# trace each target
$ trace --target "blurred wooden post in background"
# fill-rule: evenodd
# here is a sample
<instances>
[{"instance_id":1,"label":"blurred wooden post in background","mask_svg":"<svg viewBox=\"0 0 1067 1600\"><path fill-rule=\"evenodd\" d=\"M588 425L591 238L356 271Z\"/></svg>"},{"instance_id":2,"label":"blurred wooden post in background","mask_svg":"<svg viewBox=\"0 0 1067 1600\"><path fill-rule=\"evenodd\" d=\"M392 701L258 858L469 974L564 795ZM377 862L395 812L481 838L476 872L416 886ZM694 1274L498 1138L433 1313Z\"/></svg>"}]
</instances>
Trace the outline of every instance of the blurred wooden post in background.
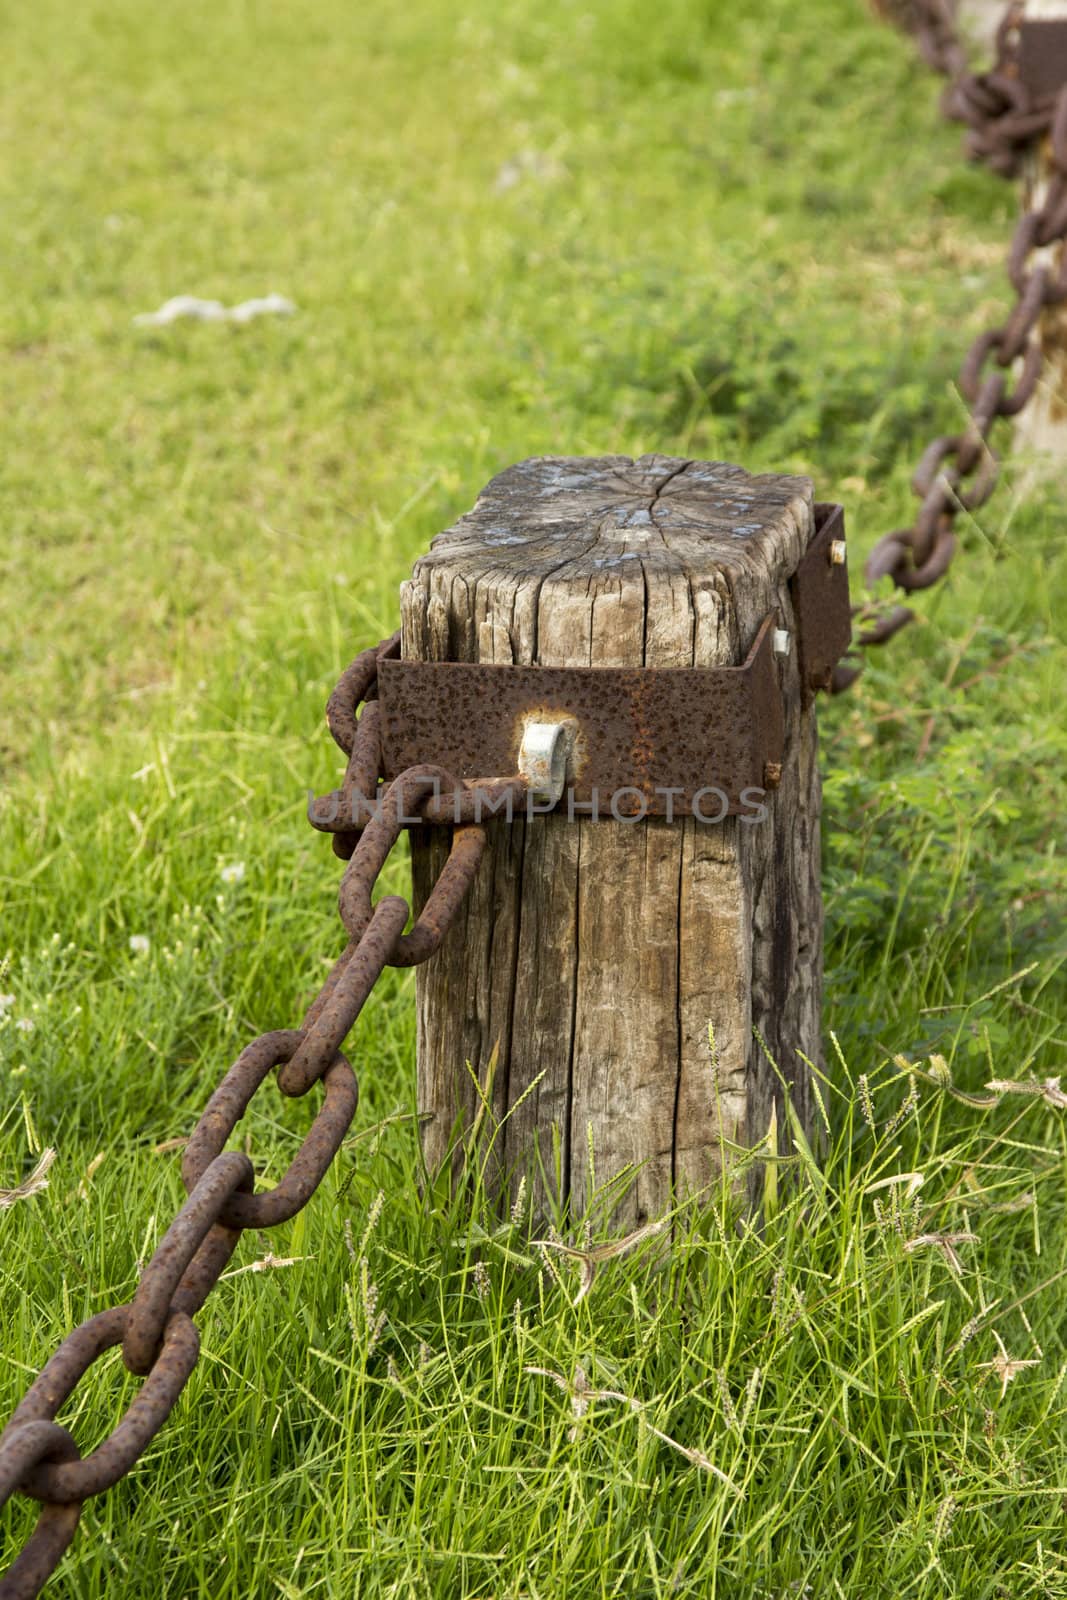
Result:
<instances>
[{"instance_id":1,"label":"blurred wooden post in background","mask_svg":"<svg viewBox=\"0 0 1067 1600\"><path fill-rule=\"evenodd\" d=\"M995 46L996 33L1005 13L1006 0L940 0L964 40L974 47L975 63L983 68L991 60ZM917 33L924 23L929 24L928 0L869 0L875 13L907 33Z\"/></svg>"},{"instance_id":2,"label":"blurred wooden post in background","mask_svg":"<svg viewBox=\"0 0 1067 1600\"><path fill-rule=\"evenodd\" d=\"M720 1168L724 1139L749 1145L786 1131L781 1086L756 1033L777 1062L804 1126L810 1118L810 1072L797 1052L820 1059L822 925L815 711L810 694L802 695L789 580L813 534L812 482L799 476L752 476L737 466L652 457L537 458L494 478L474 508L420 557L402 596L402 658L557 667L709 667L741 663L770 612L793 634L793 649L773 658L786 723L783 767L761 823L731 815L713 825L682 816L613 821L604 795L601 820L558 813L490 823L487 855L463 910L439 953L418 972L418 1089L427 1164L435 1171L451 1156L454 1126L475 1121L480 1103L471 1075L487 1086L498 1135L490 1179L498 1187L505 1171L526 1172L539 1211L568 1200L577 1216L608 1182L629 1190L610 1211L615 1224L638 1224L667 1210L673 1194L704 1190ZM420 903L447 850L447 833L425 829L411 836L416 899Z\"/></svg>"},{"instance_id":3,"label":"blurred wooden post in background","mask_svg":"<svg viewBox=\"0 0 1067 1600\"><path fill-rule=\"evenodd\" d=\"M975 63L983 71L993 59L997 32L1006 10L1006 0L954 0L956 18L961 32L975 48Z\"/></svg>"}]
</instances>

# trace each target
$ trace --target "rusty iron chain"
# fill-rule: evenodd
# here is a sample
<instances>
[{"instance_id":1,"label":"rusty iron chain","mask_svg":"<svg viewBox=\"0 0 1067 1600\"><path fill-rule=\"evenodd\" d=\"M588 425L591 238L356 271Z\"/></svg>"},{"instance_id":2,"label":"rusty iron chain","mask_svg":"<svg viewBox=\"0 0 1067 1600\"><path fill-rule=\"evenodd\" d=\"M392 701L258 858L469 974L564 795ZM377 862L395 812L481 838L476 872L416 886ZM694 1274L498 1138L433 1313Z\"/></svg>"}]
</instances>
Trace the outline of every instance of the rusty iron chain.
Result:
<instances>
[{"instance_id":1,"label":"rusty iron chain","mask_svg":"<svg viewBox=\"0 0 1067 1600\"><path fill-rule=\"evenodd\" d=\"M344 673L327 704L327 721L334 740L349 759L341 787L309 803L308 820L315 829L333 834L333 849L343 859L350 858L365 822L380 816L383 789L380 714L376 684L377 661L397 655L400 637L398 633L361 653ZM432 824L455 826L479 821L484 816L492 816L525 797L527 784L520 775L478 779L459 786L446 776L429 769L430 781L419 802L419 820ZM361 700L365 701L357 738L354 708ZM409 816L399 824L406 827L416 820ZM410 768L405 778L422 769Z\"/></svg>"},{"instance_id":2,"label":"rusty iron chain","mask_svg":"<svg viewBox=\"0 0 1067 1600\"><path fill-rule=\"evenodd\" d=\"M957 384L969 410L966 429L933 440L920 459L911 482L921 505L912 526L886 534L872 549L864 569L869 588L887 576L907 594L928 588L945 575L957 551L956 517L984 506L996 486L1000 464L989 443L996 421L1018 414L1032 397L1045 365L1039 325L1044 310L1067 301L1067 249L1062 249L1055 265L1034 255L1067 242L1067 85L1054 97L1032 104L1018 76L1018 32L1025 8L1021 3L1010 4L997 32L997 64L989 73L973 74L956 28L951 0L909 0L905 11L883 0L879 8L913 31L925 61L950 79L942 103L946 115L969 124L968 153L1007 177L1017 173L1023 155L1046 135L1050 145L1051 178L1042 204L1019 217L1008 252L1007 273L1017 299L1007 319L976 337L963 362ZM875 604L856 608L854 615L865 627L854 643L860 648L883 644L914 620L914 611L899 604L886 610ZM834 693L849 688L862 668L842 663L833 672ZM1011 369L1017 369L1013 388L1008 381Z\"/></svg>"},{"instance_id":3,"label":"rusty iron chain","mask_svg":"<svg viewBox=\"0 0 1067 1600\"><path fill-rule=\"evenodd\" d=\"M183 1152L181 1174L188 1197L143 1270L131 1302L99 1312L67 1336L25 1394L0 1437L0 1508L17 1490L43 1504L34 1528L12 1566L0 1578L0 1600L33 1600L73 1540L84 1501L112 1487L133 1468L174 1408L199 1356L200 1336L193 1319L223 1273L245 1229L267 1230L291 1219L309 1202L341 1147L357 1110L358 1081L341 1048L385 966L412 966L435 953L473 882L487 841L470 789L439 767L411 767L389 784L380 782L382 760L376 696L377 660L398 645L397 637L361 654L342 677L328 704L330 732L350 760L340 798L362 797L364 815L349 813L337 840L346 862L338 902L348 942L298 1028L265 1033L244 1048L210 1098ZM299 1097L321 1082L324 1099L281 1182L257 1195L253 1164L247 1155L225 1148L260 1086L273 1070L281 1094ZM73 1438L54 1418L97 1358L118 1345L128 1370L145 1380L112 1434L84 1458ZM453 826L451 854L408 934L409 905L399 896L385 895L372 905L372 892L403 827L437 819ZM525 796L523 780L510 777L505 784L516 796Z\"/></svg>"},{"instance_id":4,"label":"rusty iron chain","mask_svg":"<svg viewBox=\"0 0 1067 1600\"><path fill-rule=\"evenodd\" d=\"M1025 14L1025 0L1010 0L994 37L995 65L986 72L974 72L957 26L953 0L875 0L876 8L891 21L912 34L925 64L948 80L940 104L945 117L968 125L965 147L968 156L1006 177L1015 176L1035 140L1048 132L1051 120L1051 100L1033 103L1019 77L1019 28Z\"/></svg>"}]
</instances>

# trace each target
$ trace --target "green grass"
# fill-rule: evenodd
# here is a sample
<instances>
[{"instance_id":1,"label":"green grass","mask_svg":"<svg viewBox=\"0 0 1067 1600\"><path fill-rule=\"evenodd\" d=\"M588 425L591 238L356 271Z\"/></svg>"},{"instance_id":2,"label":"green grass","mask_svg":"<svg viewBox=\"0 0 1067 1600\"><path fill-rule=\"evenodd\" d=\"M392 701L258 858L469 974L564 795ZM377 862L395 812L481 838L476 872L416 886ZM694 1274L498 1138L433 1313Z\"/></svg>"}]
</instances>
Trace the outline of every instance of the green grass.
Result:
<instances>
[{"instance_id":1,"label":"green grass","mask_svg":"<svg viewBox=\"0 0 1067 1600\"><path fill-rule=\"evenodd\" d=\"M254 1032L292 1024L338 950L335 858L303 822L304 793L335 781L321 704L346 660L396 624L396 590L415 556L507 462L535 453L664 450L812 474L821 497L844 500L856 549L910 516L909 473L928 435L959 425L953 374L966 341L1006 306L1001 260L1016 201L1010 187L965 166L912 49L849 0L739 7L715 0L397 6L41 4L7 12L0 181L7 263L0 313L3 353L0 932L0 1188L24 1179L46 1145L58 1151L47 1189L0 1212L0 1417L72 1323L128 1295L181 1195L175 1157L155 1148L188 1133L211 1087ZM519 1597L1067 1596L1064 1286L1067 1136L1055 1093L968 1102L990 1080L1043 1080L1064 1070L1063 812L1067 565L1059 488L1014 460L946 583L848 700L823 706L827 963L826 1159L776 1164L765 1219L745 1221L728 1195L681 1219L669 1257L655 1242L601 1267L585 1299L566 1260L531 1243L529 1220L495 1221L477 1183L431 1209L417 1195L411 975L388 974L355 1032L362 1098L355 1134L309 1212L268 1238L250 1237L200 1319L205 1353L176 1413L129 1482L92 1504L50 1593L70 1597ZM130 319L180 291L234 301L275 289L299 303L293 319L143 331ZM86 1449L112 1425L136 1388L112 1355L81 1386L68 1418ZM247 1121L261 1182L281 1172L308 1118L265 1088ZM3 1512L3 1540L16 1547L32 1516L21 1502Z\"/></svg>"}]
</instances>

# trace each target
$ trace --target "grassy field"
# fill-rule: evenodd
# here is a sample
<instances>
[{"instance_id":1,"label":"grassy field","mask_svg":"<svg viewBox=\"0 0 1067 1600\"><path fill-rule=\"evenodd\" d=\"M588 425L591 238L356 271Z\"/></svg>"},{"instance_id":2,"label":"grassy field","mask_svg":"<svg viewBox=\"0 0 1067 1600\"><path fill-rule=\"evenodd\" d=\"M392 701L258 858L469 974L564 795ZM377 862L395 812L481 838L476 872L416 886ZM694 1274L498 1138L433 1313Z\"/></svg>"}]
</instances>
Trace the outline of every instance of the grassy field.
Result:
<instances>
[{"instance_id":1,"label":"grassy field","mask_svg":"<svg viewBox=\"0 0 1067 1600\"><path fill-rule=\"evenodd\" d=\"M508 461L536 453L664 450L813 475L820 497L843 499L858 549L910 516L909 472L928 435L959 426L953 374L966 341L1006 305L1001 262L1015 203L1011 187L965 165L912 49L851 0L533 3L362 7L216 0L169 8L40 2L6 9L0 193L4 222L0 807L0 1188L12 1189L54 1147L47 1188L0 1209L0 1418L72 1323L124 1298L181 1197L174 1146L239 1048L258 1030L293 1024L339 948L335 858L304 822L304 793L336 781L321 705L347 659L396 625L396 588L416 555ZM354 1135L310 1211L268 1238L251 1235L200 1320L205 1352L173 1419L129 1481L85 1509L80 1536L50 1588L57 1600L346 1596L545 1600L567 1597L1067 1596L1066 1136L1062 1096L1013 1088L1064 1072L1065 536L1057 486L1016 458L947 582L848 699L823 706L827 931L826 1162L775 1165L763 1224L744 1220L727 1194L679 1220L677 1249L607 1262L582 1300L572 1265L487 1209L477 1183L433 1210L418 1199L411 974L389 973L354 1036L363 1097ZM146 330L131 319L178 292L236 301L274 290L297 302L293 317ZM136 1388L114 1355L82 1383L68 1417L85 1449L112 1426ZM247 1121L261 1182L283 1170L308 1114L264 1091ZM2 1513L0 1566L31 1525L22 1501Z\"/></svg>"}]
</instances>

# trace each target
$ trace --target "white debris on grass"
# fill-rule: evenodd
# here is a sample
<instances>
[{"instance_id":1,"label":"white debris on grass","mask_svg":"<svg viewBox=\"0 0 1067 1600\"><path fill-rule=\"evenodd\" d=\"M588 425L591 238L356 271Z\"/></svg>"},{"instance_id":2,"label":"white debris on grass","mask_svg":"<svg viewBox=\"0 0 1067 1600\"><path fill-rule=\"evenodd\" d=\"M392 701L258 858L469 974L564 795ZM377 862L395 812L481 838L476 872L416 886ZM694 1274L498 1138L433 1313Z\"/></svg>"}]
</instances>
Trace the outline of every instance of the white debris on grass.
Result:
<instances>
[{"instance_id":1,"label":"white debris on grass","mask_svg":"<svg viewBox=\"0 0 1067 1600\"><path fill-rule=\"evenodd\" d=\"M522 150L501 165L496 175L494 188L497 193L506 193L527 179L548 182L566 176L565 166L553 156L534 150Z\"/></svg>"},{"instance_id":2,"label":"white debris on grass","mask_svg":"<svg viewBox=\"0 0 1067 1600\"><path fill-rule=\"evenodd\" d=\"M295 303L285 297L275 294L271 294L264 297L249 299L230 308L227 314L229 320L240 323L248 322L262 315L293 315L297 309Z\"/></svg>"},{"instance_id":3,"label":"white debris on grass","mask_svg":"<svg viewBox=\"0 0 1067 1600\"><path fill-rule=\"evenodd\" d=\"M23 1182L10 1189L0 1189L0 1210L6 1209L14 1205L17 1201L29 1198L48 1187L48 1173L57 1156L54 1148L49 1147L43 1151L33 1171Z\"/></svg>"},{"instance_id":4,"label":"white debris on grass","mask_svg":"<svg viewBox=\"0 0 1067 1600\"><path fill-rule=\"evenodd\" d=\"M647 1239L664 1231L671 1224L668 1217L644 1225L627 1236L583 1250L552 1239L537 1240L532 1243L542 1250L556 1250L578 1262L580 1266L580 1286L574 1301L575 1306L585 1298L592 1287L597 1268L600 1263L623 1255Z\"/></svg>"},{"instance_id":5,"label":"white debris on grass","mask_svg":"<svg viewBox=\"0 0 1067 1600\"><path fill-rule=\"evenodd\" d=\"M184 318L205 321L246 323L262 315L293 315L297 309L295 303L280 294L271 293L266 296L246 300L228 308L219 300L209 300L187 295L171 297L157 311L138 314L133 319L134 326L165 326Z\"/></svg>"}]
</instances>

